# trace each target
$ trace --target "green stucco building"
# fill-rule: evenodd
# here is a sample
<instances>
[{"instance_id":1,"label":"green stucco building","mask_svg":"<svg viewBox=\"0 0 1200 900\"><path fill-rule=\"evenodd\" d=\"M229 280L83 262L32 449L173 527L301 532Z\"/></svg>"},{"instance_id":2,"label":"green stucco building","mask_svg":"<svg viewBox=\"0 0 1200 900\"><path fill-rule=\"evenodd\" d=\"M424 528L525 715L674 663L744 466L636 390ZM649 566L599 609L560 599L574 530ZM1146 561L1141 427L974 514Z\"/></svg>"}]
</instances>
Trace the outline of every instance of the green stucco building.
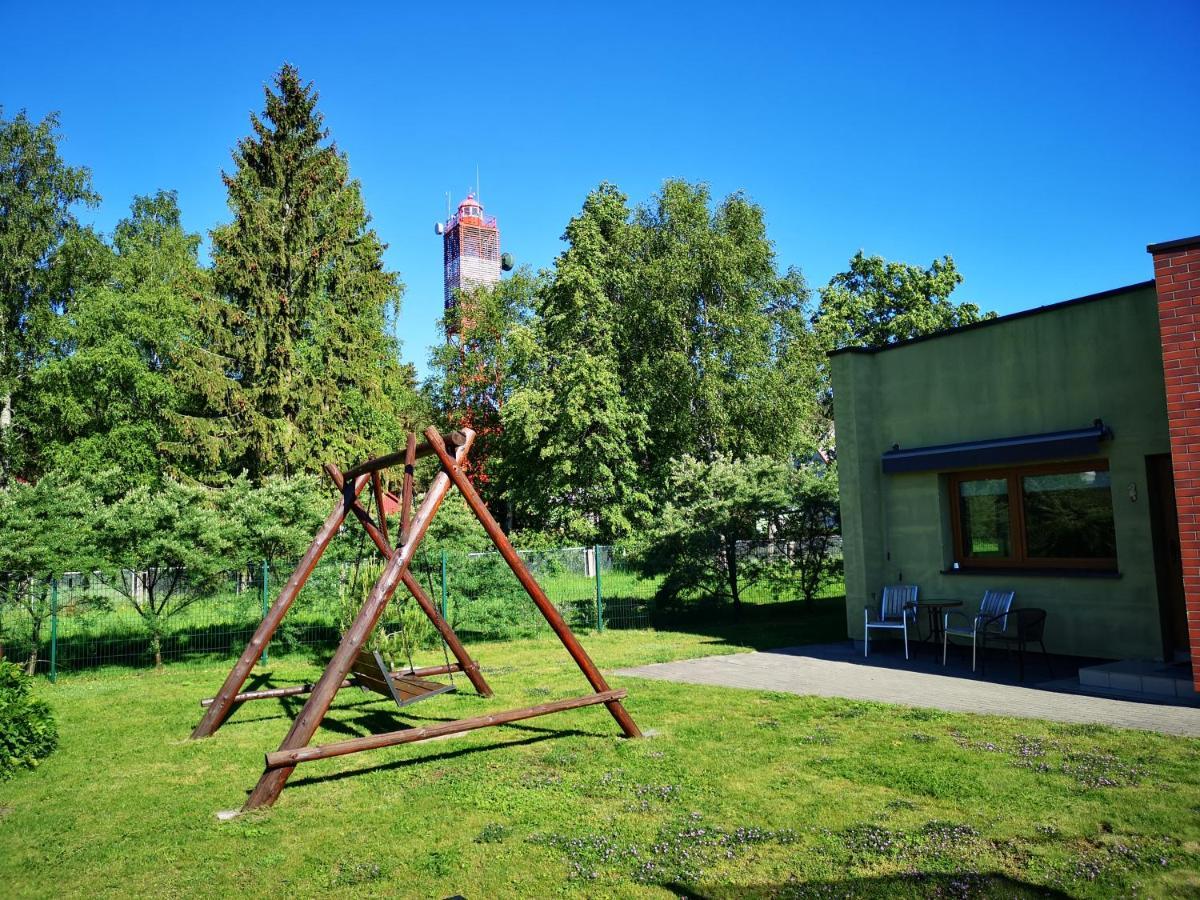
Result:
<instances>
[{"instance_id":1,"label":"green stucco building","mask_svg":"<svg viewBox=\"0 0 1200 900\"><path fill-rule=\"evenodd\" d=\"M1047 609L1046 643L1052 652L1116 659L1179 659L1188 655L1200 635L1200 539L1200 453L1200 429L1191 429L1192 407L1200 408L1200 294L1187 288L1200 271L1200 237L1153 246L1157 271L1183 261L1184 281L1150 281L876 349L847 348L831 354L841 498L849 635L862 639L864 606L877 603L883 584L916 583L924 597L961 598L972 611L987 588L1015 589L1015 606Z\"/></svg>"}]
</instances>

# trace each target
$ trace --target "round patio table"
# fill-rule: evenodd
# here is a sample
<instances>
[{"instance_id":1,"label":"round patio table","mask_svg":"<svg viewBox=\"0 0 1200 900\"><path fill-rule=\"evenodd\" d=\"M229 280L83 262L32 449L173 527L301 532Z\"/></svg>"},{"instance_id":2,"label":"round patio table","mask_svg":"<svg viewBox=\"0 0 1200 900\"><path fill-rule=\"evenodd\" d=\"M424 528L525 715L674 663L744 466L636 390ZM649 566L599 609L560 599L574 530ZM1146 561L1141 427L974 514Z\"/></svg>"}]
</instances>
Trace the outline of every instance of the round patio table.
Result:
<instances>
[{"instance_id":1,"label":"round patio table","mask_svg":"<svg viewBox=\"0 0 1200 900\"><path fill-rule=\"evenodd\" d=\"M944 630L944 615L947 610L960 608L964 605L964 601L950 598L928 598L918 600L916 607L919 616L922 610L928 610L929 627L930 631L927 639L936 645L942 642Z\"/></svg>"}]
</instances>

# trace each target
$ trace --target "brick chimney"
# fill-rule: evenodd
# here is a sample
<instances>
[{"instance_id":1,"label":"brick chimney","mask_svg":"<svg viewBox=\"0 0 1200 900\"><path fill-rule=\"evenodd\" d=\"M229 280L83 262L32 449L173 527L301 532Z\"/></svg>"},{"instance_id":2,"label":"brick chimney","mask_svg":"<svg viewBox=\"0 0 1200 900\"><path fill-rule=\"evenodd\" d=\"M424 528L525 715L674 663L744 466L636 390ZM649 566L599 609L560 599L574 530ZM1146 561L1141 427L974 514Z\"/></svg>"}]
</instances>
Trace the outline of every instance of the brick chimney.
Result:
<instances>
[{"instance_id":1,"label":"brick chimney","mask_svg":"<svg viewBox=\"0 0 1200 900\"><path fill-rule=\"evenodd\" d=\"M1200 692L1200 240L1199 236L1150 245L1146 249L1153 255L1172 457L1194 685Z\"/></svg>"}]
</instances>

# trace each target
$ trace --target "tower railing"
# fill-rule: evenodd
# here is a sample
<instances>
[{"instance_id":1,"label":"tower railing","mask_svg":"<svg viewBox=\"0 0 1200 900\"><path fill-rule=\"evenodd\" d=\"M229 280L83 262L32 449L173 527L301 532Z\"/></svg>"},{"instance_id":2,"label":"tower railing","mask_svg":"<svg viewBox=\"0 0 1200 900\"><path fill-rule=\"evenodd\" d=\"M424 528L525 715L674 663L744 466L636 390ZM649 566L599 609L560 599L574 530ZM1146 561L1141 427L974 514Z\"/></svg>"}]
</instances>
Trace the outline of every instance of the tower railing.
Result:
<instances>
[{"instance_id":1,"label":"tower railing","mask_svg":"<svg viewBox=\"0 0 1200 900\"><path fill-rule=\"evenodd\" d=\"M481 227L490 228L497 228L497 218L494 216L486 216L478 217L473 216L465 218L478 218L481 222ZM447 232L458 225L463 217L456 213L446 222L445 228Z\"/></svg>"}]
</instances>

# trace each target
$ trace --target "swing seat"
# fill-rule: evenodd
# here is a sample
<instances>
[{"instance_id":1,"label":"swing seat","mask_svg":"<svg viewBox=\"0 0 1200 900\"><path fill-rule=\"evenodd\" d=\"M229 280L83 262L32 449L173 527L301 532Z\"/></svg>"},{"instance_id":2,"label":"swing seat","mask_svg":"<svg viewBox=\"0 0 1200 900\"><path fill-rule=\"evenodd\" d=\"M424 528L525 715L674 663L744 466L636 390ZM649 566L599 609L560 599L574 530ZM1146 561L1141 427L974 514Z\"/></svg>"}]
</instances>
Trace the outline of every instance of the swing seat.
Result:
<instances>
[{"instance_id":1,"label":"swing seat","mask_svg":"<svg viewBox=\"0 0 1200 900\"><path fill-rule=\"evenodd\" d=\"M379 652L364 647L360 649L351 668L352 682L364 690L370 690L394 701L399 708L436 695L454 691L455 686L413 676L400 672L391 672Z\"/></svg>"}]
</instances>

